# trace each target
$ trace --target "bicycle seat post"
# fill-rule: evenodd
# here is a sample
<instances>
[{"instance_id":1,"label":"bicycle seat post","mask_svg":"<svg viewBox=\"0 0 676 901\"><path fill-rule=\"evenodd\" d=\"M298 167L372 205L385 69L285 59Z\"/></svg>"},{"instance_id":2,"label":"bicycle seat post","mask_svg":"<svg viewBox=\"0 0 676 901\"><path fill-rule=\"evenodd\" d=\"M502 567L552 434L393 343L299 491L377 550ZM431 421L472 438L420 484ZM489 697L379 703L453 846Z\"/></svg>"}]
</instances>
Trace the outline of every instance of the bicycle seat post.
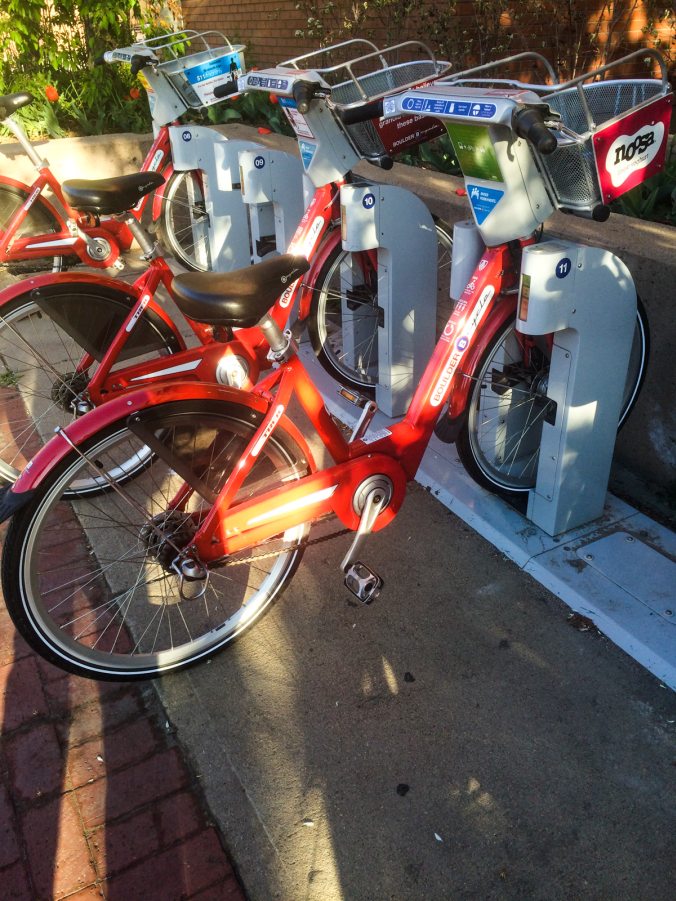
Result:
<instances>
[{"instance_id":1,"label":"bicycle seat post","mask_svg":"<svg viewBox=\"0 0 676 901\"><path fill-rule=\"evenodd\" d=\"M139 220L129 211L120 216L127 226L141 249L143 258L148 261L162 255L158 242L152 239L148 232L142 225Z\"/></svg>"},{"instance_id":2,"label":"bicycle seat post","mask_svg":"<svg viewBox=\"0 0 676 901\"><path fill-rule=\"evenodd\" d=\"M266 340L270 346L270 351L267 357L274 363L282 363L287 361L296 354L297 348L290 329L282 330L270 314L266 313L259 322L258 325L262 331Z\"/></svg>"}]
</instances>

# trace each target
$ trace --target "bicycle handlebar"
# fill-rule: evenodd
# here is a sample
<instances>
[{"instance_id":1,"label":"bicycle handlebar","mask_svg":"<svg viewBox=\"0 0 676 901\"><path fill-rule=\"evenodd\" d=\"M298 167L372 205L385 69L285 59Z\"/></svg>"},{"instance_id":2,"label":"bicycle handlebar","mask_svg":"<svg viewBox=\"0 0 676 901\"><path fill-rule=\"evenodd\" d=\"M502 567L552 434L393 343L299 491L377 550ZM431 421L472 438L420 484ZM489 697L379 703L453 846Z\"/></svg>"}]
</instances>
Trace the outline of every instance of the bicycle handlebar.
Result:
<instances>
[{"instance_id":1,"label":"bicycle handlebar","mask_svg":"<svg viewBox=\"0 0 676 901\"><path fill-rule=\"evenodd\" d=\"M237 93L239 89L237 81L231 81L229 82L215 86L213 90L214 96L219 99L227 97Z\"/></svg>"},{"instance_id":2,"label":"bicycle handlebar","mask_svg":"<svg viewBox=\"0 0 676 901\"><path fill-rule=\"evenodd\" d=\"M545 123L545 107L528 106L514 114L514 129L517 135L531 143L540 154L547 155L553 153L557 146L557 140Z\"/></svg>"},{"instance_id":3,"label":"bicycle handlebar","mask_svg":"<svg viewBox=\"0 0 676 901\"><path fill-rule=\"evenodd\" d=\"M141 69L158 61L156 55L151 52L141 54L130 52L130 50L113 50L105 52L94 59L94 65L101 65L105 63L123 62L130 65L132 75L136 76Z\"/></svg>"},{"instance_id":4,"label":"bicycle handlebar","mask_svg":"<svg viewBox=\"0 0 676 901\"><path fill-rule=\"evenodd\" d=\"M317 82L305 81L298 81L294 83L292 90L293 98L296 103L298 111L302 114L307 113L311 102L319 91L321 86Z\"/></svg>"},{"instance_id":5,"label":"bicycle handlebar","mask_svg":"<svg viewBox=\"0 0 676 901\"><path fill-rule=\"evenodd\" d=\"M338 116L344 125L351 125L361 123L376 118L380 118L383 114L383 99L381 98L376 100L368 102L356 107L352 107L344 108L336 107L335 110Z\"/></svg>"}]
</instances>

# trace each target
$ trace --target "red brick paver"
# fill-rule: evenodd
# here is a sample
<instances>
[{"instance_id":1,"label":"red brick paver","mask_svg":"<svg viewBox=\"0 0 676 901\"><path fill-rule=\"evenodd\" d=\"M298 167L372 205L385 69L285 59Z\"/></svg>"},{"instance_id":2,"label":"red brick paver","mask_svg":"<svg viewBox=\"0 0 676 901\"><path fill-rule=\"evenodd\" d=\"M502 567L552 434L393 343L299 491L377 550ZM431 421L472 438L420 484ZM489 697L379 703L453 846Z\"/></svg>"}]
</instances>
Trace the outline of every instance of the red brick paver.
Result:
<instances>
[{"instance_id":1,"label":"red brick paver","mask_svg":"<svg viewBox=\"0 0 676 901\"><path fill-rule=\"evenodd\" d=\"M16 635L4 609L0 612L0 897L4 901L118 899L243 901L244 895L203 802L195 778L174 737L163 726L166 720L152 689L142 685L99 684L67 675L36 657Z\"/></svg>"}]
</instances>

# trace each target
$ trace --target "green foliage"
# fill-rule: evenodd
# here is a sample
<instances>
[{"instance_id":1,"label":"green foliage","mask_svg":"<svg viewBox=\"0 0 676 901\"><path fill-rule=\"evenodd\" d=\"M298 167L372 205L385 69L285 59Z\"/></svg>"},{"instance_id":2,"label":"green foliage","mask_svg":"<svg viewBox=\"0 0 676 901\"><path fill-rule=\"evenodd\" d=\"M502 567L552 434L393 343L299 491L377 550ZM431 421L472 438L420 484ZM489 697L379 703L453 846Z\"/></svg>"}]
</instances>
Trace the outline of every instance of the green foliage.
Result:
<instances>
[{"instance_id":1,"label":"green foliage","mask_svg":"<svg viewBox=\"0 0 676 901\"><path fill-rule=\"evenodd\" d=\"M447 133L423 144L395 156L396 161L421 168L454 175L460 175L461 171L457 160L451 140Z\"/></svg>"},{"instance_id":2,"label":"green foliage","mask_svg":"<svg viewBox=\"0 0 676 901\"><path fill-rule=\"evenodd\" d=\"M614 211L637 218L662 222L676 226L676 159L672 159L661 172L626 193L613 204Z\"/></svg>"},{"instance_id":3,"label":"green foliage","mask_svg":"<svg viewBox=\"0 0 676 901\"><path fill-rule=\"evenodd\" d=\"M238 122L249 125L266 127L277 133L292 136L294 133L279 103L274 101L263 92L253 91L236 97L224 103L210 106L207 113L209 121L214 124L226 124L230 122Z\"/></svg>"},{"instance_id":4,"label":"green foliage","mask_svg":"<svg viewBox=\"0 0 676 901\"><path fill-rule=\"evenodd\" d=\"M130 98L130 91L138 86L126 65L93 67L93 62L104 50L127 45L133 41L140 11L138 0L25 0L5 0L0 17L0 42L5 50L0 67L0 93L8 93L26 90L34 94L37 102L23 109L18 115L31 138L46 135L54 137L68 133L85 134L133 130L148 131L152 125L143 93L137 101ZM52 85L60 95L58 101L50 103L45 99L45 87Z\"/></svg>"}]
</instances>

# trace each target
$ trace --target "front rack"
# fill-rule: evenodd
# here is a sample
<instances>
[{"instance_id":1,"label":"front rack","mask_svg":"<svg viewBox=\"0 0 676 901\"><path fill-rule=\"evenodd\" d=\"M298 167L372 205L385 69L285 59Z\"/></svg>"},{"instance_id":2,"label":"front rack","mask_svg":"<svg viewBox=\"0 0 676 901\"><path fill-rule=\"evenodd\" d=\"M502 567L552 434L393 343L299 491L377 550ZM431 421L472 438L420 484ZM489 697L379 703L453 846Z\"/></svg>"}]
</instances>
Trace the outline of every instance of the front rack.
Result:
<instances>
[{"instance_id":1,"label":"front rack","mask_svg":"<svg viewBox=\"0 0 676 901\"><path fill-rule=\"evenodd\" d=\"M188 108L200 109L218 102L213 93L216 86L235 79L245 72L244 45L233 45L222 32L211 30L199 32L192 30L184 30L135 42L131 49L137 51L151 51L159 61L154 67L157 74L166 81ZM193 45L200 48L193 52Z\"/></svg>"},{"instance_id":2,"label":"front rack","mask_svg":"<svg viewBox=\"0 0 676 901\"><path fill-rule=\"evenodd\" d=\"M281 68L313 69L331 89L330 106L351 107L382 97L397 91L414 88L437 78L448 68L448 64L437 60L431 49L421 41L408 41L380 49L369 40L355 39L300 56L281 64ZM442 125L430 120L413 130L414 117L405 116L396 122L380 123L377 119L343 127L360 155L369 160L379 159L437 136L443 132ZM356 48L369 50L354 57L353 53Z\"/></svg>"},{"instance_id":3,"label":"front rack","mask_svg":"<svg viewBox=\"0 0 676 901\"><path fill-rule=\"evenodd\" d=\"M537 157L559 207L584 211L609 202L647 178L662 166L665 155L672 101L665 62L656 51L641 50L556 87L542 98L554 113L560 115L558 146L552 155ZM652 57L661 69L661 79L603 79L605 74L636 59L644 60L648 56Z\"/></svg>"}]
</instances>

